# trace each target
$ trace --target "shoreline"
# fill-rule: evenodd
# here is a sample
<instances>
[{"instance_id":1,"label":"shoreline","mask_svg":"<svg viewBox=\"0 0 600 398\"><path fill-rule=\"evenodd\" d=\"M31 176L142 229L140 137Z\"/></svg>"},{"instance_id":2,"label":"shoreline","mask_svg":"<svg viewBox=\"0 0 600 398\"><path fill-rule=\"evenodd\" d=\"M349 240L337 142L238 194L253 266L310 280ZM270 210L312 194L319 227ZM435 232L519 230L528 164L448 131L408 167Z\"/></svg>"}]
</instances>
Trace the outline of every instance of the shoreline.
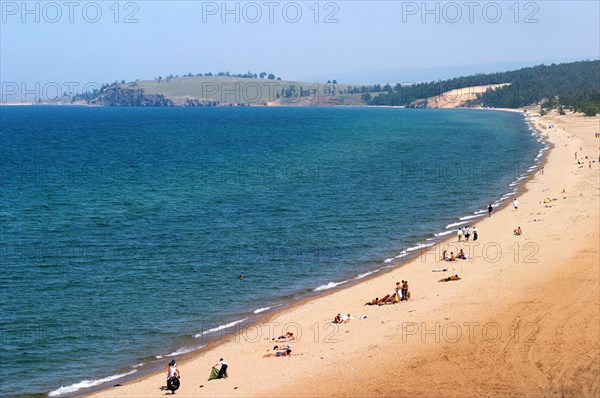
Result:
<instances>
[{"instance_id":1,"label":"shoreline","mask_svg":"<svg viewBox=\"0 0 600 398\"><path fill-rule=\"evenodd\" d=\"M415 249L411 253L403 250L404 255L388 259L392 261L391 265L378 264L378 267L360 274L365 276L351 278L343 283L335 282L336 286L325 290L306 293L300 299L274 306L263 314L257 314L258 318L235 325L235 329L225 328L216 334L223 334L212 341L204 342L202 347L191 352L185 352L176 355L179 363L185 363L196 360L221 345L225 344L231 339L238 339L245 329L270 322L271 320L308 304L312 301L322 300L339 292L351 289L358 285L367 284L373 279L377 279L396 272L412 262L415 262L424 251L452 241L456 231L455 227L448 226L441 231L436 232L435 238L431 238L429 245ZM510 204L513 195L522 196L527 190L525 186L527 182L531 180L539 169L544 167L551 148L546 140L538 140L542 146L538 154L542 154L531 161L527 170L521 174L526 174L525 178L515 181L515 185L510 187L513 193L509 195L510 190L494 200L495 207L494 214L504 210ZM155 363L142 374L136 372L125 377L116 379L120 384L140 383L158 374L163 367L162 360L176 356L172 353L164 356ZM96 392L116 391L106 386L106 382L98 386L76 391L71 394L83 394L87 396ZM487 218L484 212L481 217L476 217L477 213L464 215L464 217L474 217L461 223L463 216L456 222L462 225L473 225ZM502 109L489 109L492 110L522 113L525 118L524 122L532 129L534 124L531 118L531 113L522 110ZM533 134L543 139L543 133L537 130ZM448 235L437 236L437 233L447 231ZM419 242L415 247L422 245L425 242ZM126 369L124 369L118 373L125 373ZM69 396L67 393L59 396Z\"/></svg>"}]
</instances>

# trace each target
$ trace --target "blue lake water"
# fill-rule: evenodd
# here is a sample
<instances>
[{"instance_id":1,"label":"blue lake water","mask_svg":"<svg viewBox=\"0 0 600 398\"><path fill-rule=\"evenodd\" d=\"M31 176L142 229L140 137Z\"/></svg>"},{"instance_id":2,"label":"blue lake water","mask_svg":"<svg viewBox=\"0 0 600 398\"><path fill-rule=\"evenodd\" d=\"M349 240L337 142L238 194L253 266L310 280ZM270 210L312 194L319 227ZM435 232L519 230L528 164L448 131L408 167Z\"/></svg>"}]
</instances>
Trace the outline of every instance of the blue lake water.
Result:
<instances>
[{"instance_id":1,"label":"blue lake water","mask_svg":"<svg viewBox=\"0 0 600 398\"><path fill-rule=\"evenodd\" d=\"M475 213L519 187L514 182L525 177L543 146L519 113L466 110L423 110L337 107L325 108L132 108L44 107L0 107L0 360L0 395L81 391L81 380L97 380L135 371L135 366L169 354L177 355L203 345L213 329L245 319L256 319L258 309L273 307L402 261L407 249L428 241L460 218ZM6 381L15 377L26 381L17 392Z\"/></svg>"}]
</instances>

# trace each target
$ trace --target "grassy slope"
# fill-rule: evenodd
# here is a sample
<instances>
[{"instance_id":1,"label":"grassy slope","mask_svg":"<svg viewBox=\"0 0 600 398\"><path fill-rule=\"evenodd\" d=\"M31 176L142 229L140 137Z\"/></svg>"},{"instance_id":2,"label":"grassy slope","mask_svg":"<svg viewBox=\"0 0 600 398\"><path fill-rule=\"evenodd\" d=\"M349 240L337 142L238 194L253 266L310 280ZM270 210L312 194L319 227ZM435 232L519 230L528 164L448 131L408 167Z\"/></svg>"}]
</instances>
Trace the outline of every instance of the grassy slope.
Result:
<instances>
[{"instance_id":1,"label":"grassy slope","mask_svg":"<svg viewBox=\"0 0 600 398\"><path fill-rule=\"evenodd\" d=\"M160 82L147 80L137 82L137 87L144 89L147 94L161 94L179 103L184 102L186 98L213 101L218 101L222 103L235 103L246 104L276 101L276 92L281 95L281 91L294 86L299 94L300 86L304 90L311 90L311 96L296 97L286 100L278 101L287 104L301 103L306 105L306 102L323 103L331 102L348 104L353 103L360 103L360 94L343 94L332 97L326 94L327 90L336 87L337 91L345 91L354 85L342 84L334 85L330 84L276 80L241 78L222 76L199 76L197 77L182 77ZM130 82L125 86L131 86Z\"/></svg>"}]
</instances>

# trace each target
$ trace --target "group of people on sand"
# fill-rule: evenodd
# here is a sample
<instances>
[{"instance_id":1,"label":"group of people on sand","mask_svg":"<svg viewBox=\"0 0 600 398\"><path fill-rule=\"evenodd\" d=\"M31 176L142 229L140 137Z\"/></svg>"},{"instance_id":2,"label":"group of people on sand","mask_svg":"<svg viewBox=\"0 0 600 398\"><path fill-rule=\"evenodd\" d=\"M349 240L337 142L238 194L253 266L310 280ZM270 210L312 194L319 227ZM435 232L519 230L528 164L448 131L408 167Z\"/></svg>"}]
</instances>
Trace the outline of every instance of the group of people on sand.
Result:
<instances>
[{"instance_id":1,"label":"group of people on sand","mask_svg":"<svg viewBox=\"0 0 600 398\"><path fill-rule=\"evenodd\" d=\"M332 322L333 323L338 324L345 323L349 323L353 318L350 313L343 315L340 313L338 313L334 318Z\"/></svg>"},{"instance_id":2,"label":"group of people on sand","mask_svg":"<svg viewBox=\"0 0 600 398\"><path fill-rule=\"evenodd\" d=\"M464 237L466 241L470 241L469 240L472 235L475 242L478 238L478 230L476 226L470 227L472 226L465 226L463 227L458 229L457 234L458 242L460 242Z\"/></svg>"},{"instance_id":3,"label":"group of people on sand","mask_svg":"<svg viewBox=\"0 0 600 398\"><path fill-rule=\"evenodd\" d=\"M291 332L287 332L287 333L276 338L273 338L272 341L278 343L273 348L268 350L269 352L263 356L263 358L276 357L292 357L292 346L289 342L296 340L295 335ZM283 342L285 344L279 344Z\"/></svg>"},{"instance_id":4,"label":"group of people on sand","mask_svg":"<svg viewBox=\"0 0 600 398\"><path fill-rule=\"evenodd\" d=\"M404 301L408 301L410 298L410 293L409 288L408 281L402 280L402 282L397 282L394 292L390 294L388 293L381 299L377 297L374 299L364 304L365 305L378 305L393 304L398 303Z\"/></svg>"},{"instance_id":5,"label":"group of people on sand","mask_svg":"<svg viewBox=\"0 0 600 398\"><path fill-rule=\"evenodd\" d=\"M461 248L458 254L456 255L452 252L451 251L448 255L448 251L446 250L443 251L440 261L455 261L459 259L465 260L468 259L462 248Z\"/></svg>"},{"instance_id":6,"label":"group of people on sand","mask_svg":"<svg viewBox=\"0 0 600 398\"><path fill-rule=\"evenodd\" d=\"M181 375L179 370L177 367L176 359L172 359L167 366L167 373L166 386L160 388L163 390L169 390L173 394L175 394L175 391L179 388ZM222 358L220 358L219 362L212 367L211 375L209 380L227 378L227 373L228 365L226 361ZM219 368L217 371L217 366Z\"/></svg>"}]
</instances>

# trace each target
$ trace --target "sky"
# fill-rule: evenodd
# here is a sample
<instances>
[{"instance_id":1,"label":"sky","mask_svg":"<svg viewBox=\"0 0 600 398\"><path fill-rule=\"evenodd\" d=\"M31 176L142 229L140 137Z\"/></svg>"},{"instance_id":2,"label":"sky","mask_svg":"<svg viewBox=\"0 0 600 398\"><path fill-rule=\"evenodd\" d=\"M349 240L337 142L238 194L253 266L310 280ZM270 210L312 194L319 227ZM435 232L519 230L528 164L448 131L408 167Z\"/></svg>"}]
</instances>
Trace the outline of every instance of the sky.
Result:
<instances>
[{"instance_id":1,"label":"sky","mask_svg":"<svg viewBox=\"0 0 600 398\"><path fill-rule=\"evenodd\" d=\"M87 84L145 79L174 74L227 71L238 73L267 71L288 80L322 81L336 79L339 83L415 82L475 73L508 70L536 64L600 58L600 1L449 1L439 2L405 1L284 1L274 0L233 2L211 1L85 1L71 0L22 2L0 0L0 79L3 88L15 83L27 89L52 83L82 87Z\"/></svg>"}]
</instances>

